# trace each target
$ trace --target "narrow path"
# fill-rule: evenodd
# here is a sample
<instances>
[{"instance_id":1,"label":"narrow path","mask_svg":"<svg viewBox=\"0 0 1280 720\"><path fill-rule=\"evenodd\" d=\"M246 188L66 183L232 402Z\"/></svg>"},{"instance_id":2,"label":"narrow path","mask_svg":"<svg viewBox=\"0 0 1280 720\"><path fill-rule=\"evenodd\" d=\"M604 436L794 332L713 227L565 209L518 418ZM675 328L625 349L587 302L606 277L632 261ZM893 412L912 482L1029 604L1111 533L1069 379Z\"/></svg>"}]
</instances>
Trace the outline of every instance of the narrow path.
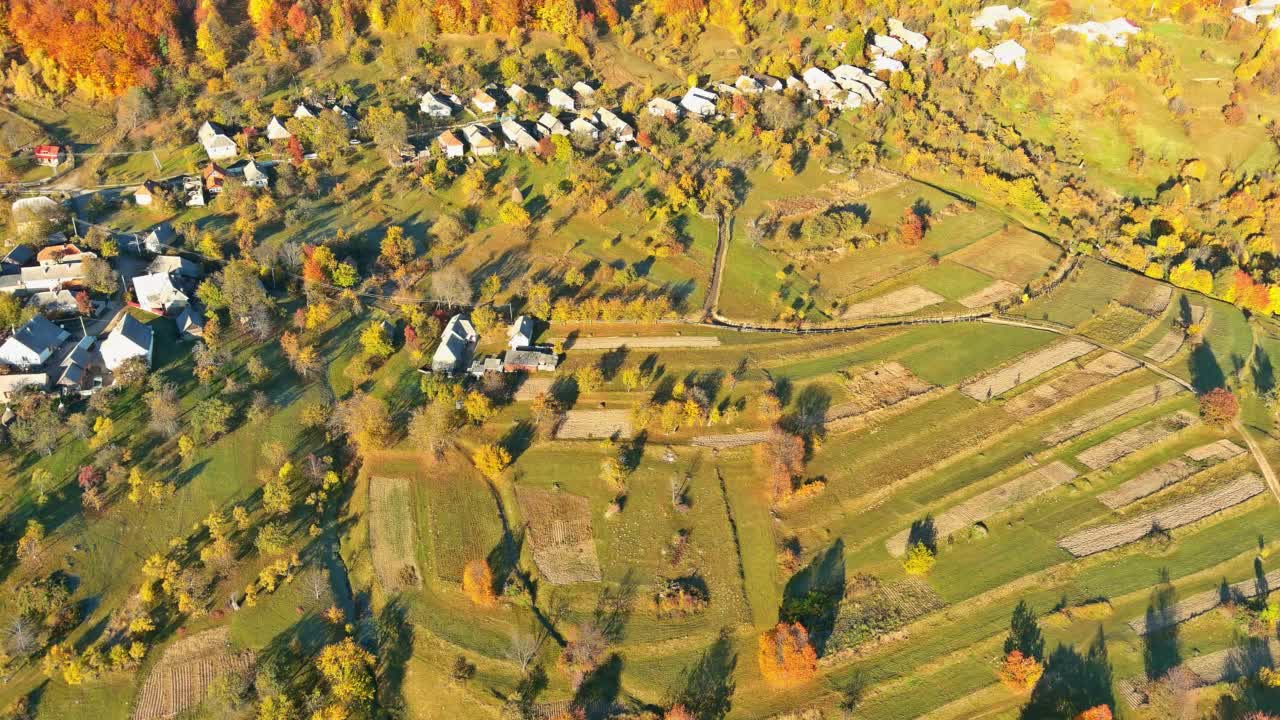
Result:
<instances>
[{"instance_id":1,"label":"narrow path","mask_svg":"<svg viewBox=\"0 0 1280 720\"><path fill-rule=\"evenodd\" d=\"M1260 447L1238 418L1233 423L1233 428L1239 433L1246 443L1266 481L1273 495L1280 502L1280 481Z\"/></svg>"},{"instance_id":2,"label":"narrow path","mask_svg":"<svg viewBox=\"0 0 1280 720\"><path fill-rule=\"evenodd\" d=\"M704 321L717 317L718 300L720 292L721 278L726 259L729 233L725 226L731 219L727 220L724 214L719 214L717 220L717 243L713 263L710 282L704 302L702 317Z\"/></svg>"}]
</instances>

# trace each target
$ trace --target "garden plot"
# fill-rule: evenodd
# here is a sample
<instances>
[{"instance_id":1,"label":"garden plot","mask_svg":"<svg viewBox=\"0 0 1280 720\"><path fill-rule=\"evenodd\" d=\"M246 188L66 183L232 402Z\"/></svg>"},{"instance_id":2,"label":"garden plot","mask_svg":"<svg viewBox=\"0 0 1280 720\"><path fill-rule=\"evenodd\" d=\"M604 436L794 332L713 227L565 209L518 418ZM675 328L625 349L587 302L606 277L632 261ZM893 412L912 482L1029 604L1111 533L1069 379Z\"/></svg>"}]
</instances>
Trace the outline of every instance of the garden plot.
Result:
<instances>
[{"instance_id":1,"label":"garden plot","mask_svg":"<svg viewBox=\"0 0 1280 720\"><path fill-rule=\"evenodd\" d=\"M1110 352L1087 364L1082 368L1048 382L1009 400L1005 406L1005 410L1015 417L1028 417L1050 408L1096 386L1101 382L1137 368L1141 364L1120 353Z\"/></svg>"},{"instance_id":2,"label":"garden plot","mask_svg":"<svg viewBox=\"0 0 1280 720\"><path fill-rule=\"evenodd\" d=\"M1035 469L994 488L979 494L940 514L933 518L933 535L940 540L956 532L969 528L990 517L1015 505L1032 499L1075 478L1078 472L1060 460ZM886 548L893 556L901 556L906 552L911 530L905 529L886 540Z\"/></svg>"},{"instance_id":3,"label":"garden plot","mask_svg":"<svg viewBox=\"0 0 1280 720\"><path fill-rule=\"evenodd\" d=\"M897 404L909 398L932 390L935 386L919 378L903 365L890 361L849 378L847 385L852 399L829 408L824 416L827 422L860 415Z\"/></svg>"},{"instance_id":4,"label":"garden plot","mask_svg":"<svg viewBox=\"0 0 1280 720\"><path fill-rule=\"evenodd\" d=\"M451 582L460 582L467 562L484 557L502 541L503 529L497 505L488 485L470 468L455 459L447 466L433 472L422 487L428 499L432 548L431 556L437 578Z\"/></svg>"},{"instance_id":5,"label":"garden plot","mask_svg":"<svg viewBox=\"0 0 1280 720\"><path fill-rule=\"evenodd\" d=\"M254 654L248 651L236 652L229 646L229 627L224 626L181 639L169 647L151 670L141 688L135 704L133 720L160 720L174 717L198 706L204 701L208 689L217 677L230 673L248 675L254 666Z\"/></svg>"},{"instance_id":6,"label":"garden plot","mask_svg":"<svg viewBox=\"0 0 1280 720\"><path fill-rule=\"evenodd\" d=\"M543 578L553 585L563 585L582 582L598 582L602 575L597 555L588 500L583 497L556 490L523 487L517 489L517 497L522 514L527 523L534 562Z\"/></svg>"},{"instance_id":7,"label":"garden plot","mask_svg":"<svg viewBox=\"0 0 1280 720\"><path fill-rule=\"evenodd\" d=\"M913 285L892 291L881 296L849 305L842 316L845 320L858 320L883 317L895 317L910 314L924 308L944 302L945 297L917 285Z\"/></svg>"},{"instance_id":8,"label":"garden plot","mask_svg":"<svg viewBox=\"0 0 1280 720\"><path fill-rule=\"evenodd\" d=\"M944 608L945 603L924 580L909 577L899 581L886 583L870 575L857 575L849 584L837 610L834 628L827 642L823 659L823 664L833 664L862 645L899 629L915 619Z\"/></svg>"},{"instance_id":9,"label":"garden plot","mask_svg":"<svg viewBox=\"0 0 1280 720\"><path fill-rule=\"evenodd\" d=\"M1084 557L1140 540L1156 530L1171 530L1197 521L1221 511L1247 501L1265 490L1264 484L1256 475L1249 473L1219 488L1126 521L1087 529L1062 538L1058 542L1058 546L1077 557Z\"/></svg>"},{"instance_id":10,"label":"garden plot","mask_svg":"<svg viewBox=\"0 0 1280 720\"><path fill-rule=\"evenodd\" d=\"M1132 479L1109 491L1100 494L1097 499L1112 509L1123 507L1228 459L1242 454L1245 450L1226 439L1189 450L1183 457L1174 459L1147 470Z\"/></svg>"},{"instance_id":11,"label":"garden plot","mask_svg":"<svg viewBox=\"0 0 1280 720\"><path fill-rule=\"evenodd\" d=\"M554 382L553 378L547 377L527 377L521 384L515 393L513 399L518 402L523 401L531 401L540 394L549 393Z\"/></svg>"},{"instance_id":12,"label":"garden plot","mask_svg":"<svg viewBox=\"0 0 1280 720\"><path fill-rule=\"evenodd\" d=\"M622 437L630 437L632 433L631 411L623 409L615 410L571 410L566 413L565 418L556 433L556 439L584 439Z\"/></svg>"},{"instance_id":13,"label":"garden plot","mask_svg":"<svg viewBox=\"0 0 1280 720\"><path fill-rule=\"evenodd\" d=\"M1162 283L1156 283L1145 293L1141 297L1131 298L1127 296L1121 298L1122 303L1147 315L1158 316L1166 310L1172 298L1173 286ZM1138 284L1137 288L1142 287Z\"/></svg>"},{"instance_id":14,"label":"garden plot","mask_svg":"<svg viewBox=\"0 0 1280 720\"><path fill-rule=\"evenodd\" d=\"M1175 327L1169 330L1144 356L1156 362L1165 362L1174 356L1181 348L1186 337L1186 330L1181 327ZM1191 306L1191 324L1200 324L1205 316L1206 310L1204 306Z\"/></svg>"},{"instance_id":15,"label":"garden plot","mask_svg":"<svg viewBox=\"0 0 1280 720\"><path fill-rule=\"evenodd\" d=\"M1168 416L1155 419L1121 433L1078 454L1077 459L1091 469L1096 470L1107 467L1127 456L1159 442L1179 431L1197 423L1197 417L1186 411L1179 411Z\"/></svg>"},{"instance_id":16,"label":"garden plot","mask_svg":"<svg viewBox=\"0 0 1280 720\"><path fill-rule=\"evenodd\" d=\"M417 587L421 576L416 559L417 538L412 512L414 505L409 479L399 478L373 477L370 482L369 526L372 562L382 587L390 591L404 587Z\"/></svg>"},{"instance_id":17,"label":"garden plot","mask_svg":"<svg viewBox=\"0 0 1280 720\"><path fill-rule=\"evenodd\" d=\"M715 336L632 336L582 337L575 338L571 343L565 343L571 348L577 350L611 350L623 347L635 349L692 348L704 348L719 347L721 343L720 338Z\"/></svg>"},{"instance_id":18,"label":"garden plot","mask_svg":"<svg viewBox=\"0 0 1280 720\"><path fill-rule=\"evenodd\" d=\"M965 383L960 386L961 392L978 401L987 401L1095 349L1093 344L1082 340L1070 339L1032 353L1005 367Z\"/></svg>"},{"instance_id":19,"label":"garden plot","mask_svg":"<svg viewBox=\"0 0 1280 720\"><path fill-rule=\"evenodd\" d=\"M1184 674L1193 689L1230 681L1255 674L1263 667L1274 667L1274 658L1280 658L1280 641L1273 638L1265 640L1248 638L1244 645L1205 654L1189 659L1168 672ZM1147 705L1149 697L1147 693L1148 681L1140 676L1119 680L1116 684L1117 696L1123 699L1134 709L1139 709Z\"/></svg>"},{"instance_id":20,"label":"garden plot","mask_svg":"<svg viewBox=\"0 0 1280 720\"><path fill-rule=\"evenodd\" d=\"M959 299L958 302L965 307L970 309L982 307L1013 297L1021 291L1020 287L1006 280L998 279L990 285L976 292Z\"/></svg>"},{"instance_id":21,"label":"garden plot","mask_svg":"<svg viewBox=\"0 0 1280 720\"><path fill-rule=\"evenodd\" d=\"M768 439L769 431L749 431L749 432L715 434L697 437L692 440L693 445L718 449L725 449L748 446L764 442Z\"/></svg>"},{"instance_id":22,"label":"garden plot","mask_svg":"<svg viewBox=\"0 0 1280 720\"><path fill-rule=\"evenodd\" d=\"M1225 602L1237 602L1267 593L1280 585L1280 570L1274 570L1264 575L1261 582L1256 577L1193 595L1177 603L1166 612L1159 615L1150 612L1142 617L1135 618L1127 623L1139 636L1170 627L1207 613Z\"/></svg>"},{"instance_id":23,"label":"garden plot","mask_svg":"<svg viewBox=\"0 0 1280 720\"><path fill-rule=\"evenodd\" d=\"M1049 445L1055 445L1100 427L1113 420L1139 408L1148 406L1173 396L1182 391L1182 386L1171 380L1164 380L1153 385L1141 388L1105 406L1085 414L1063 425L1057 430L1045 436L1043 442Z\"/></svg>"}]
</instances>

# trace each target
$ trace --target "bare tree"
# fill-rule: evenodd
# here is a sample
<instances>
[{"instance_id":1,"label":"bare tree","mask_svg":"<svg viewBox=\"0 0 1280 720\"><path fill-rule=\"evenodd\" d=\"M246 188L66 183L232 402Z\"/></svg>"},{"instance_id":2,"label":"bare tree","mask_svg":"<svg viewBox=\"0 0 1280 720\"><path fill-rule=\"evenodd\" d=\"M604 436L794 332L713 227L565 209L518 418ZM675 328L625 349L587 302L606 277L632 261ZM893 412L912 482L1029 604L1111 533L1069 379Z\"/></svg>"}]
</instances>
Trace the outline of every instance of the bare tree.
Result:
<instances>
[{"instance_id":1,"label":"bare tree","mask_svg":"<svg viewBox=\"0 0 1280 720\"><path fill-rule=\"evenodd\" d=\"M472 296L472 289L469 281L463 273L455 268L448 267L431 274L431 284L432 292L437 300L453 305L466 305L470 303Z\"/></svg>"},{"instance_id":2,"label":"bare tree","mask_svg":"<svg viewBox=\"0 0 1280 720\"><path fill-rule=\"evenodd\" d=\"M309 574L305 583L305 589L313 601L319 601L326 596L329 591L329 583L326 571L317 569L315 572Z\"/></svg>"},{"instance_id":3,"label":"bare tree","mask_svg":"<svg viewBox=\"0 0 1280 720\"><path fill-rule=\"evenodd\" d=\"M25 656L35 650L37 638L36 629L33 623L25 617L19 616L13 619L5 630L7 638L7 648L14 656Z\"/></svg>"},{"instance_id":4,"label":"bare tree","mask_svg":"<svg viewBox=\"0 0 1280 720\"><path fill-rule=\"evenodd\" d=\"M536 657L540 646L539 638L531 634L516 630L511 635L510 647L507 652L507 656L519 666L522 674L526 673L530 665Z\"/></svg>"}]
</instances>

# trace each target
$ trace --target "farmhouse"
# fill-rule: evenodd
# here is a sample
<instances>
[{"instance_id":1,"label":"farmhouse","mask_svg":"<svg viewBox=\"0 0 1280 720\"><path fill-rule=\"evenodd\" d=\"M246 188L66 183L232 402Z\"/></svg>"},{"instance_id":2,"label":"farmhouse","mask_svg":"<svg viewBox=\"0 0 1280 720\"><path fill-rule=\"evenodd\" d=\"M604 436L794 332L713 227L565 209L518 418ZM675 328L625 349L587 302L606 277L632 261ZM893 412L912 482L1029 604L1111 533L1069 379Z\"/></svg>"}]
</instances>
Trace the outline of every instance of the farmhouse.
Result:
<instances>
[{"instance_id":1,"label":"farmhouse","mask_svg":"<svg viewBox=\"0 0 1280 720\"><path fill-rule=\"evenodd\" d=\"M431 366L433 372L453 372L464 366L467 359L479 338L469 319L461 314L455 314L450 319L443 329L439 344L433 356Z\"/></svg>"},{"instance_id":2,"label":"farmhouse","mask_svg":"<svg viewBox=\"0 0 1280 720\"><path fill-rule=\"evenodd\" d=\"M883 72L894 73L899 72L905 69L905 65L900 61L886 55L880 55L872 59L871 66L873 72Z\"/></svg>"},{"instance_id":3,"label":"farmhouse","mask_svg":"<svg viewBox=\"0 0 1280 720\"><path fill-rule=\"evenodd\" d=\"M852 93L856 93L869 103L881 99L883 91L887 86L882 81L858 67L845 64L835 67L831 73L839 86Z\"/></svg>"},{"instance_id":4,"label":"farmhouse","mask_svg":"<svg viewBox=\"0 0 1280 720\"><path fill-rule=\"evenodd\" d=\"M532 89L528 89L513 83L505 89L507 96L515 103L519 105L523 105L529 102L536 102L538 98Z\"/></svg>"},{"instance_id":5,"label":"farmhouse","mask_svg":"<svg viewBox=\"0 0 1280 720\"><path fill-rule=\"evenodd\" d=\"M64 393L84 394L85 389L92 386L91 380L100 380L100 374L91 371L100 365L90 351L91 347L96 340L95 336L84 336L61 362L61 371L55 384Z\"/></svg>"},{"instance_id":6,"label":"farmhouse","mask_svg":"<svg viewBox=\"0 0 1280 720\"><path fill-rule=\"evenodd\" d=\"M54 145L36 145L33 151L35 162L39 165L50 167L56 169L61 163L63 159L63 150L60 146Z\"/></svg>"},{"instance_id":7,"label":"farmhouse","mask_svg":"<svg viewBox=\"0 0 1280 720\"><path fill-rule=\"evenodd\" d=\"M472 124L463 128L463 134L473 154L479 157L495 155L498 148L497 143L489 132L484 126L477 124Z\"/></svg>"},{"instance_id":8,"label":"farmhouse","mask_svg":"<svg viewBox=\"0 0 1280 720\"><path fill-rule=\"evenodd\" d=\"M182 197L185 198L185 205L189 207L197 207L205 205L205 200L203 182L200 176L184 176L182 179Z\"/></svg>"},{"instance_id":9,"label":"farmhouse","mask_svg":"<svg viewBox=\"0 0 1280 720\"><path fill-rule=\"evenodd\" d=\"M501 132L507 138L508 142L521 152L531 151L537 148L538 142L525 128L520 122L510 119L502 121L500 125Z\"/></svg>"},{"instance_id":10,"label":"farmhouse","mask_svg":"<svg viewBox=\"0 0 1280 720\"><path fill-rule=\"evenodd\" d=\"M981 67L990 69L999 66L1012 66L1019 71L1025 68L1026 60L1026 50L1020 44L1013 40L1008 40L988 50L984 50L980 48L976 48L970 52L969 57Z\"/></svg>"},{"instance_id":11,"label":"farmhouse","mask_svg":"<svg viewBox=\"0 0 1280 720\"><path fill-rule=\"evenodd\" d=\"M0 375L0 403L9 403L17 393L26 388L33 387L43 391L48 387L48 374L43 372L28 373Z\"/></svg>"},{"instance_id":12,"label":"farmhouse","mask_svg":"<svg viewBox=\"0 0 1280 720\"><path fill-rule=\"evenodd\" d=\"M526 315L519 315L508 329L508 346L513 349L519 349L531 345L534 334L534 326L532 318Z\"/></svg>"},{"instance_id":13,"label":"farmhouse","mask_svg":"<svg viewBox=\"0 0 1280 720\"><path fill-rule=\"evenodd\" d=\"M211 162L202 169L202 177L205 190L212 194L219 194L223 191L227 175L226 171L216 163Z\"/></svg>"},{"instance_id":14,"label":"farmhouse","mask_svg":"<svg viewBox=\"0 0 1280 720\"><path fill-rule=\"evenodd\" d=\"M920 33L907 29L903 23L896 18L890 18L887 23L890 35L906 44L915 50L922 51L928 47L928 37Z\"/></svg>"},{"instance_id":15,"label":"farmhouse","mask_svg":"<svg viewBox=\"0 0 1280 720\"><path fill-rule=\"evenodd\" d=\"M300 101L295 108L293 116L299 119L315 119L317 111L313 111L306 103Z\"/></svg>"},{"instance_id":16,"label":"farmhouse","mask_svg":"<svg viewBox=\"0 0 1280 720\"><path fill-rule=\"evenodd\" d=\"M553 108L563 111L571 112L576 110L576 104L574 98L558 88L554 88L548 92L547 100L548 104Z\"/></svg>"},{"instance_id":17,"label":"farmhouse","mask_svg":"<svg viewBox=\"0 0 1280 720\"><path fill-rule=\"evenodd\" d=\"M554 372L558 364L558 358L554 353L546 350L530 348L520 349L512 349L506 351L502 363L502 372Z\"/></svg>"},{"instance_id":18,"label":"farmhouse","mask_svg":"<svg viewBox=\"0 0 1280 720\"><path fill-rule=\"evenodd\" d=\"M837 84L832 76L820 68L814 67L809 67L802 74L802 80L814 98L817 99L838 89Z\"/></svg>"},{"instance_id":19,"label":"farmhouse","mask_svg":"<svg viewBox=\"0 0 1280 720\"><path fill-rule=\"evenodd\" d=\"M294 136L275 116L272 116L266 127L266 135L269 140L273 141L286 140Z\"/></svg>"},{"instance_id":20,"label":"farmhouse","mask_svg":"<svg viewBox=\"0 0 1280 720\"><path fill-rule=\"evenodd\" d=\"M0 274L15 274L19 273L21 268L30 264L35 260L36 254L34 250L28 245L24 244L18 244L8 250L6 254L0 258Z\"/></svg>"},{"instance_id":21,"label":"farmhouse","mask_svg":"<svg viewBox=\"0 0 1280 720\"><path fill-rule=\"evenodd\" d=\"M77 315L79 310L78 304L74 295L68 290L63 289L54 291L45 291L33 294L30 300L30 304L37 309L45 316L51 318L63 318Z\"/></svg>"},{"instance_id":22,"label":"farmhouse","mask_svg":"<svg viewBox=\"0 0 1280 720\"><path fill-rule=\"evenodd\" d=\"M3 342L0 346L0 363L22 369L31 369L39 366L49 359L53 351L69 338L69 333L51 322L42 316L35 316Z\"/></svg>"},{"instance_id":23,"label":"farmhouse","mask_svg":"<svg viewBox=\"0 0 1280 720\"><path fill-rule=\"evenodd\" d=\"M79 262L88 257L97 257L93 252L86 253L73 243L63 242L41 248L36 255L36 261L41 265L53 265L61 263L70 263Z\"/></svg>"},{"instance_id":24,"label":"farmhouse","mask_svg":"<svg viewBox=\"0 0 1280 720\"><path fill-rule=\"evenodd\" d=\"M134 191L133 196L136 204L140 206L149 206L154 202L155 193L161 188L160 184L150 180L147 180Z\"/></svg>"},{"instance_id":25,"label":"farmhouse","mask_svg":"<svg viewBox=\"0 0 1280 720\"><path fill-rule=\"evenodd\" d=\"M971 28L978 30L996 30L1003 26L1006 26L1015 22L1022 22L1028 25L1032 20L1031 15L1021 8L1012 8L1004 4L986 6L971 19Z\"/></svg>"},{"instance_id":26,"label":"farmhouse","mask_svg":"<svg viewBox=\"0 0 1280 720\"><path fill-rule=\"evenodd\" d=\"M1233 8L1231 12L1250 24L1256 24L1264 17L1272 17L1268 25L1273 28L1280 27L1280 0L1261 0L1248 5Z\"/></svg>"},{"instance_id":27,"label":"farmhouse","mask_svg":"<svg viewBox=\"0 0 1280 720\"><path fill-rule=\"evenodd\" d=\"M420 112L431 117L440 118L448 118L454 113L454 106L446 99L431 92L425 92L421 97L419 105Z\"/></svg>"},{"instance_id":28,"label":"farmhouse","mask_svg":"<svg viewBox=\"0 0 1280 720\"><path fill-rule=\"evenodd\" d=\"M749 94L761 94L763 91L763 87L759 81L755 78L747 75L739 75L734 84L734 88L738 91Z\"/></svg>"},{"instance_id":29,"label":"farmhouse","mask_svg":"<svg viewBox=\"0 0 1280 720\"><path fill-rule=\"evenodd\" d=\"M176 287L169 273L163 272L157 272L134 277L133 283L138 306L156 314L167 314L182 310L188 303L188 296Z\"/></svg>"},{"instance_id":30,"label":"farmhouse","mask_svg":"<svg viewBox=\"0 0 1280 720\"><path fill-rule=\"evenodd\" d=\"M588 137L593 140L598 140L600 135L600 130L598 126L587 117L578 117L573 120L569 126L570 131L575 135Z\"/></svg>"},{"instance_id":31,"label":"farmhouse","mask_svg":"<svg viewBox=\"0 0 1280 720\"><path fill-rule=\"evenodd\" d=\"M1124 18L1118 18L1105 22L1091 21L1079 24L1070 24L1061 26L1059 30L1083 35L1088 43L1103 39L1116 47L1125 47L1129 36L1137 34L1141 30Z\"/></svg>"},{"instance_id":32,"label":"farmhouse","mask_svg":"<svg viewBox=\"0 0 1280 720\"><path fill-rule=\"evenodd\" d=\"M714 115L716 111L717 96L713 93L698 87L691 87L680 100L679 105L691 114L703 117L708 117Z\"/></svg>"},{"instance_id":33,"label":"farmhouse","mask_svg":"<svg viewBox=\"0 0 1280 720\"><path fill-rule=\"evenodd\" d=\"M472 100L473 103L482 113L491 114L496 112L498 107L497 100L486 91L481 90L476 92Z\"/></svg>"},{"instance_id":34,"label":"farmhouse","mask_svg":"<svg viewBox=\"0 0 1280 720\"><path fill-rule=\"evenodd\" d=\"M468 374L478 378L482 377L487 373L499 373L503 372L503 362L501 358L494 356L477 358L472 362L467 371Z\"/></svg>"},{"instance_id":35,"label":"farmhouse","mask_svg":"<svg viewBox=\"0 0 1280 720\"><path fill-rule=\"evenodd\" d=\"M678 118L680 114L680 106L670 100L663 98L652 98L646 105L646 111L652 116L664 118L671 120Z\"/></svg>"},{"instance_id":36,"label":"farmhouse","mask_svg":"<svg viewBox=\"0 0 1280 720\"><path fill-rule=\"evenodd\" d=\"M21 268L19 274L21 289L31 292L55 290L65 287L78 287L84 275L82 262L62 263Z\"/></svg>"},{"instance_id":37,"label":"farmhouse","mask_svg":"<svg viewBox=\"0 0 1280 720\"><path fill-rule=\"evenodd\" d=\"M167 223L160 223L155 226L144 236L143 242L143 246L149 253L159 253L168 246L172 245L175 239L175 234L171 226Z\"/></svg>"},{"instance_id":38,"label":"farmhouse","mask_svg":"<svg viewBox=\"0 0 1280 720\"><path fill-rule=\"evenodd\" d=\"M540 134L545 137L549 137L553 135L568 135L569 131L561 121L553 115L544 112L539 118L537 122L537 129Z\"/></svg>"},{"instance_id":39,"label":"farmhouse","mask_svg":"<svg viewBox=\"0 0 1280 720\"><path fill-rule=\"evenodd\" d=\"M344 122L349 131L354 131L358 125L356 118L347 110L339 105L335 104L329 109L334 113Z\"/></svg>"},{"instance_id":40,"label":"farmhouse","mask_svg":"<svg viewBox=\"0 0 1280 720\"><path fill-rule=\"evenodd\" d=\"M595 94L595 89L588 84L582 81L578 81L573 84L572 88L580 101L585 104L593 102Z\"/></svg>"},{"instance_id":41,"label":"farmhouse","mask_svg":"<svg viewBox=\"0 0 1280 720\"><path fill-rule=\"evenodd\" d=\"M437 142L440 146L446 158L458 158L463 156L465 152L465 145L451 130L447 130L437 137Z\"/></svg>"},{"instance_id":42,"label":"farmhouse","mask_svg":"<svg viewBox=\"0 0 1280 720\"><path fill-rule=\"evenodd\" d=\"M903 42L889 35L880 35L875 35L871 46L869 50L871 55L875 56L881 54L893 57L903 50L905 46Z\"/></svg>"},{"instance_id":43,"label":"farmhouse","mask_svg":"<svg viewBox=\"0 0 1280 720\"><path fill-rule=\"evenodd\" d=\"M597 117L600 121L613 135L616 140L626 142L630 142L634 140L634 129L617 115L606 108L601 108L597 110Z\"/></svg>"},{"instance_id":44,"label":"farmhouse","mask_svg":"<svg viewBox=\"0 0 1280 720\"><path fill-rule=\"evenodd\" d=\"M183 257L175 255L160 255L153 259L147 268L147 273L162 273L183 278L194 279L199 278L202 274L198 265L194 262Z\"/></svg>"},{"instance_id":45,"label":"farmhouse","mask_svg":"<svg viewBox=\"0 0 1280 720\"><path fill-rule=\"evenodd\" d=\"M122 321L112 330L101 344L100 350L104 364L108 370L114 371L129 359L136 357L144 357L148 368L151 364L154 340L152 329L126 312L122 317Z\"/></svg>"},{"instance_id":46,"label":"farmhouse","mask_svg":"<svg viewBox=\"0 0 1280 720\"><path fill-rule=\"evenodd\" d=\"M249 187L260 188L266 188L269 184L269 177L265 171L254 160L250 159L244 166L242 170L245 185Z\"/></svg>"},{"instance_id":47,"label":"farmhouse","mask_svg":"<svg viewBox=\"0 0 1280 720\"><path fill-rule=\"evenodd\" d=\"M235 157L238 151L235 143L224 128L206 120L198 130L198 137L208 156L212 160L223 160Z\"/></svg>"},{"instance_id":48,"label":"farmhouse","mask_svg":"<svg viewBox=\"0 0 1280 720\"><path fill-rule=\"evenodd\" d=\"M203 337L203 331L205 323L205 318L198 308L190 303L175 319L175 325L180 335L185 339L195 339Z\"/></svg>"},{"instance_id":49,"label":"farmhouse","mask_svg":"<svg viewBox=\"0 0 1280 720\"><path fill-rule=\"evenodd\" d=\"M28 227L44 225L56 222L62 211L62 206L51 198L44 196L34 196L14 200L11 205L11 216L18 231L24 233Z\"/></svg>"}]
</instances>

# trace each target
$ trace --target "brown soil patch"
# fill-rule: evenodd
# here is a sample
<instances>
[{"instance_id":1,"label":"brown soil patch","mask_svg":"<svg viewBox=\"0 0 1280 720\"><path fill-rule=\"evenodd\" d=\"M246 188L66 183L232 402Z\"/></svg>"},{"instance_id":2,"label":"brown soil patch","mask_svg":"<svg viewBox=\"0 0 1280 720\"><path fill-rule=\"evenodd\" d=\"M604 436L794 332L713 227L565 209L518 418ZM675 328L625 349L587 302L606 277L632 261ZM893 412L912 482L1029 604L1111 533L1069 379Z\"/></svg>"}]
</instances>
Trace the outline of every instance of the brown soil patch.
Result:
<instances>
[{"instance_id":1,"label":"brown soil patch","mask_svg":"<svg viewBox=\"0 0 1280 720\"><path fill-rule=\"evenodd\" d=\"M1077 474L1075 470L1061 461L1056 461L1048 465L1035 469L994 488L979 494L934 517L933 524L935 537L940 540L958 531L970 528L981 521L1015 505L1032 499L1075 478ZM886 549L895 556L902 556L906 551L911 529L905 529L886 540Z\"/></svg>"},{"instance_id":2,"label":"brown soil patch","mask_svg":"<svg viewBox=\"0 0 1280 720\"><path fill-rule=\"evenodd\" d=\"M1216 442L1190 450L1182 458L1176 458L1146 471L1117 487L1098 496L1100 501L1112 509L1123 507L1181 481L1192 475L1245 452L1242 448L1227 440L1221 440Z\"/></svg>"},{"instance_id":3,"label":"brown soil patch","mask_svg":"<svg viewBox=\"0 0 1280 720\"><path fill-rule=\"evenodd\" d=\"M1030 390L1011 399L1005 404L1005 410L1016 417L1025 418L1051 408L1097 386L1101 383L1138 367L1140 363L1119 353L1110 352L1085 365L1085 366Z\"/></svg>"},{"instance_id":4,"label":"brown soil patch","mask_svg":"<svg viewBox=\"0 0 1280 720\"><path fill-rule=\"evenodd\" d=\"M884 317L895 317L909 314L930 306L944 302L944 297L922 287L913 285L890 292L878 297L849 305L841 317L847 320L855 320Z\"/></svg>"},{"instance_id":5,"label":"brown soil patch","mask_svg":"<svg viewBox=\"0 0 1280 720\"><path fill-rule=\"evenodd\" d=\"M930 391L935 387L914 375L909 369L897 362L890 361L850 377L847 384L852 399L828 408L825 417L827 422L860 415L897 404L907 399Z\"/></svg>"},{"instance_id":6,"label":"brown soil patch","mask_svg":"<svg viewBox=\"0 0 1280 720\"><path fill-rule=\"evenodd\" d=\"M1169 530L1184 526L1244 502L1265 491L1264 483L1255 475L1249 472L1226 485L1164 508L1118 523L1096 527L1081 531L1060 539L1058 545L1076 557L1088 556L1140 540L1156 529Z\"/></svg>"},{"instance_id":7,"label":"brown soil patch","mask_svg":"<svg viewBox=\"0 0 1280 720\"><path fill-rule=\"evenodd\" d=\"M132 720L162 720L174 717L199 705L204 700L208 688L218 676L231 672L248 674L254 665L254 654L248 651L234 652L229 643L229 627L223 626L179 640L169 647L151 670L141 688L135 706Z\"/></svg>"},{"instance_id":8,"label":"brown soil patch","mask_svg":"<svg viewBox=\"0 0 1280 720\"><path fill-rule=\"evenodd\" d=\"M1002 368L961 385L960 391L977 401L987 401L1037 377L1061 365L1096 349L1092 343L1077 339L1070 339L1024 356L1015 362Z\"/></svg>"},{"instance_id":9,"label":"brown soil patch","mask_svg":"<svg viewBox=\"0 0 1280 720\"><path fill-rule=\"evenodd\" d=\"M1172 297L1173 287L1163 283L1157 283L1152 287L1140 298L1133 299L1123 298L1120 302L1134 309L1149 315L1156 316L1161 314L1167 309Z\"/></svg>"},{"instance_id":10,"label":"brown soil patch","mask_svg":"<svg viewBox=\"0 0 1280 720\"><path fill-rule=\"evenodd\" d=\"M617 410L571 410L566 413L564 420L556 432L556 439L585 439L617 437L630 437L632 433L631 411L619 409Z\"/></svg>"},{"instance_id":11,"label":"brown soil patch","mask_svg":"<svg viewBox=\"0 0 1280 720\"><path fill-rule=\"evenodd\" d=\"M965 307L970 309L982 307L1005 300L1016 295L1021 291L1020 287L1006 280L999 279L983 289L962 298L958 302Z\"/></svg>"},{"instance_id":12,"label":"brown soil patch","mask_svg":"<svg viewBox=\"0 0 1280 720\"><path fill-rule=\"evenodd\" d=\"M601 572L596 551L589 505L586 498L561 491L520 487L516 492L522 515L527 523L534 562L540 573L550 584L557 585L600 581Z\"/></svg>"},{"instance_id":13,"label":"brown soil patch","mask_svg":"<svg viewBox=\"0 0 1280 720\"><path fill-rule=\"evenodd\" d=\"M1197 418L1189 412L1179 411L1171 415L1153 420L1125 431L1105 441L1078 454L1077 459L1091 469L1095 470L1107 467L1127 456L1159 442L1179 431L1196 424Z\"/></svg>"},{"instance_id":14,"label":"brown soil patch","mask_svg":"<svg viewBox=\"0 0 1280 720\"><path fill-rule=\"evenodd\" d=\"M1156 384L1139 389L1111 403L1072 420L1044 437L1043 442L1049 445L1055 445L1100 427L1113 420L1141 407L1145 407L1173 396L1184 390L1179 384L1171 380L1164 380Z\"/></svg>"},{"instance_id":15,"label":"brown soil patch","mask_svg":"<svg viewBox=\"0 0 1280 720\"><path fill-rule=\"evenodd\" d=\"M540 394L545 393L549 393L554 381L553 377L526 377L514 394L513 399L518 402L523 401L531 401Z\"/></svg>"}]
</instances>

